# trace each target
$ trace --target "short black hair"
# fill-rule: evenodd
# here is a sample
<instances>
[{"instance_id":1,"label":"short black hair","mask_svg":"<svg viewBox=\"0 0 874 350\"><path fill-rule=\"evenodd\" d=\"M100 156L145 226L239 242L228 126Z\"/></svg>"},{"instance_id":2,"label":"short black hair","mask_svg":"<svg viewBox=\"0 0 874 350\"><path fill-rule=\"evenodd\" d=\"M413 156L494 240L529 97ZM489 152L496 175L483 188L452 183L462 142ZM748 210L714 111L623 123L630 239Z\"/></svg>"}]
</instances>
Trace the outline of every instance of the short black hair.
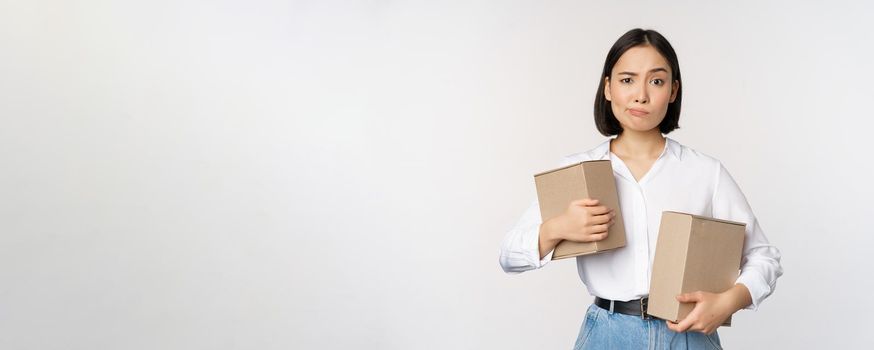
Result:
<instances>
[{"instance_id":1,"label":"short black hair","mask_svg":"<svg viewBox=\"0 0 874 350\"><path fill-rule=\"evenodd\" d=\"M672 75L671 84L681 80L680 69L677 56L673 48L666 38L656 31L637 28L627 32L618 39L611 48L607 55L596 96L594 107L594 118L598 131L605 136L614 136L622 133L623 129L613 113L610 101L604 96L605 78L609 79L613 68L621 56L629 49L640 46L652 46L665 58L670 66ZM666 134L678 128L682 96L682 83L677 91L675 100L669 104L665 117L659 125L660 132Z\"/></svg>"}]
</instances>

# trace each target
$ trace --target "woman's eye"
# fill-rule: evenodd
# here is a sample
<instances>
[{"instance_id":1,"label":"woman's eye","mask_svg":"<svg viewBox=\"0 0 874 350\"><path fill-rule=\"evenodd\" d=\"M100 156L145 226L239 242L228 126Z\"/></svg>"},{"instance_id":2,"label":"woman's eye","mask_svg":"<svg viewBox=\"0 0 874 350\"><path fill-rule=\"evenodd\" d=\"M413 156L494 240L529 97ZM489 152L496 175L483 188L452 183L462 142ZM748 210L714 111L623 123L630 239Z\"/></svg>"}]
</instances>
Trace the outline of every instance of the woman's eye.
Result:
<instances>
[{"instance_id":1,"label":"woman's eye","mask_svg":"<svg viewBox=\"0 0 874 350\"><path fill-rule=\"evenodd\" d=\"M627 84L631 83L631 79L629 78L623 78L619 81L626 84Z\"/></svg>"},{"instance_id":2,"label":"woman's eye","mask_svg":"<svg viewBox=\"0 0 874 350\"><path fill-rule=\"evenodd\" d=\"M657 86L660 86L664 84L664 81L661 79L654 79L650 82L653 84Z\"/></svg>"}]
</instances>

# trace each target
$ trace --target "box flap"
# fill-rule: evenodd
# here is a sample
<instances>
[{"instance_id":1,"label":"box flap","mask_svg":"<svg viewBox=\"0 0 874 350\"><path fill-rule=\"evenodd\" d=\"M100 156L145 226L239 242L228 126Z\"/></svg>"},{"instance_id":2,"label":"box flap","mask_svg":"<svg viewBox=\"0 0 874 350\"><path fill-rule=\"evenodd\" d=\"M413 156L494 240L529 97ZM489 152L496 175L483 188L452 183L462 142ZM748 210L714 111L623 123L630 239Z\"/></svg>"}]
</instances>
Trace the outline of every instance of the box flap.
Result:
<instances>
[{"instance_id":1,"label":"box flap","mask_svg":"<svg viewBox=\"0 0 874 350\"><path fill-rule=\"evenodd\" d=\"M550 170L535 174L534 177L537 177L542 175L547 174L565 169L583 164L584 163L605 162L609 162L609 160L590 160L592 161L588 161L578 162L562 167Z\"/></svg>"},{"instance_id":2,"label":"box flap","mask_svg":"<svg viewBox=\"0 0 874 350\"><path fill-rule=\"evenodd\" d=\"M697 215L685 213L674 211L664 211L667 212L674 213L678 214L685 215L692 217L696 219L706 220L720 222L728 224L741 225L746 225L745 223L739 222L720 219Z\"/></svg>"}]
</instances>

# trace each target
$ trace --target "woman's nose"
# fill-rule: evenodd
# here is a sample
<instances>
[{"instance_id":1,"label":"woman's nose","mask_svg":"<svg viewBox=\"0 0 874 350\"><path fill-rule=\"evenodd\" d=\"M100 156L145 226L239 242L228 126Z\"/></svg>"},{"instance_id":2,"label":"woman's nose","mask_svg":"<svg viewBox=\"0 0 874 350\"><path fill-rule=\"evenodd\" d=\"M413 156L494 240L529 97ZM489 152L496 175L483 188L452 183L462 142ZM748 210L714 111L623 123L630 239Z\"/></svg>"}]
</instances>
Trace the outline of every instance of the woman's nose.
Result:
<instances>
[{"instance_id":1,"label":"woman's nose","mask_svg":"<svg viewBox=\"0 0 874 350\"><path fill-rule=\"evenodd\" d=\"M638 103L644 104L648 102L648 96L646 93L645 89L642 89L642 90L634 100L637 104Z\"/></svg>"}]
</instances>

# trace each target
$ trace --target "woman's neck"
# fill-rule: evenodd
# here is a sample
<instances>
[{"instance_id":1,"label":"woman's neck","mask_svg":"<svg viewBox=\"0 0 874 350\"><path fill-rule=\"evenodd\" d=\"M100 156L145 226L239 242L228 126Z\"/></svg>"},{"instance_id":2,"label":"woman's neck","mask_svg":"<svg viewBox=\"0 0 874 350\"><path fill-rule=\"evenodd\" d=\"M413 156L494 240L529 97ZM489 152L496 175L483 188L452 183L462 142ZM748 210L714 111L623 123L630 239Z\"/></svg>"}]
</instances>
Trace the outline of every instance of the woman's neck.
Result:
<instances>
[{"instance_id":1,"label":"woman's neck","mask_svg":"<svg viewBox=\"0 0 874 350\"><path fill-rule=\"evenodd\" d=\"M631 130L624 130L610 145L610 150L621 158L640 159L655 159L659 157L665 148L666 139L663 137L658 129L655 129L644 132L638 132Z\"/></svg>"}]
</instances>

